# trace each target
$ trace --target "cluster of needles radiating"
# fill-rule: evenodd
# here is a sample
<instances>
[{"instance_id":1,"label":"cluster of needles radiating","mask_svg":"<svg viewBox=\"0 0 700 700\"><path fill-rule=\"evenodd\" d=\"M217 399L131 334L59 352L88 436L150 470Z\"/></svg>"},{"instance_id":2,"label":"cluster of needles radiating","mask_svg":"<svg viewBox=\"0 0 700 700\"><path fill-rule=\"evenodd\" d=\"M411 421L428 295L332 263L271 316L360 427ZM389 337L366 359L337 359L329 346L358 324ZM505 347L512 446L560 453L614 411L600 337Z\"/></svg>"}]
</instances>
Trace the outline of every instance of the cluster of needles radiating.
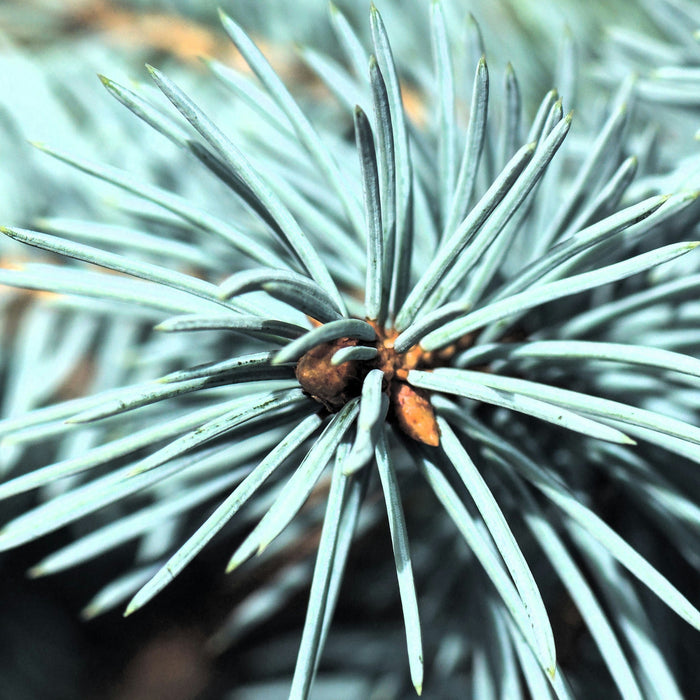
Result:
<instances>
[{"instance_id":1,"label":"cluster of needles radiating","mask_svg":"<svg viewBox=\"0 0 700 700\"><path fill-rule=\"evenodd\" d=\"M239 510L252 513L229 564L229 571L267 549L300 514L315 488L328 492L292 693L305 698L316 675L366 491L377 471L389 521L413 685L421 692L424 660L419 607L399 482L420 473L491 583L483 598L491 603L524 668L541 668L558 697L567 697L567 683L557 667L554 638L543 596L524 553L541 549L576 603L620 691L638 698L640 682L594 592L569 550L576 547L594 570L616 561L690 624L700 628L700 613L675 585L610 527L567 481L569 460L611 462L621 475L632 469L688 509L697 507L653 466L656 450L699 462L700 429L691 422L606 385L604 366L626 366L633 376L675 383L698 382L700 361L674 350L613 339L616 320L649 291L645 272L690 252L698 243L657 238L662 223L675 236L673 222L695 202L696 193L629 195L638 160L622 148L633 86L626 82L583 153L558 154L573 123L555 90L546 95L525 135L518 82L510 65L505 74L502 115L489 116L490 80L477 29L471 28L476 68L466 128L461 130L452 53L440 1L432 3L436 117L424 134L405 115L399 76L379 11L371 9L372 56L339 12L333 11L334 28L355 72L312 55L310 61L322 80L344 79L344 106L354 109L355 146L316 130L250 38L224 14L223 26L249 65L258 84L213 61L209 65L226 86L260 113L259 135L233 138L172 80L149 66L154 83L181 116L175 118L148 94L102 78L105 88L127 108L222 180L242 202L240 220L223 220L179 196L110 167L97 165L42 146L47 153L164 210L170 218L227 247L240 267L223 281L204 253L191 262L205 270L199 277L138 255L148 242L137 230L120 229L131 255L88 244L97 234L78 222L47 223L48 233L6 227L5 235L80 263L0 271L0 282L140 308L158 331L180 339L167 346L173 372L55 404L0 422L8 444L61 436L88 423L100 440L84 452L1 483L2 499L69 478L69 487L4 526L0 542L6 548L22 544L136 494L150 494L156 501L82 537L37 565L35 575L62 570L144 534L152 524L230 493L184 542L175 541L122 580L111 605L130 598L127 613L139 609L174 579ZM164 258L182 260L181 242L161 239ZM198 356L186 334L211 331ZM527 534L515 536L509 520L523 517ZM80 262L123 274L107 276ZM649 458L634 446L650 445ZM522 508L513 515L509 496Z\"/></svg>"}]
</instances>

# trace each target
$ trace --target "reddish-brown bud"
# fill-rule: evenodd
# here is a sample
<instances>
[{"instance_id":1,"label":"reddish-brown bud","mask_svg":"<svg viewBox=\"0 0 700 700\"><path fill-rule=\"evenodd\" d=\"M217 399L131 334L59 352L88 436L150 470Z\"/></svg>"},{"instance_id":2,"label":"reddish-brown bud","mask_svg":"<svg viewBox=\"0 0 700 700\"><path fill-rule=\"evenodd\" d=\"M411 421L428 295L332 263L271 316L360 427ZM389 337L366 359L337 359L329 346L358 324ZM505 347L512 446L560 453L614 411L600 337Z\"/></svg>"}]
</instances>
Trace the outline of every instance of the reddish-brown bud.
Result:
<instances>
[{"instance_id":1,"label":"reddish-brown bud","mask_svg":"<svg viewBox=\"0 0 700 700\"><path fill-rule=\"evenodd\" d=\"M431 446L439 446L440 434L433 408L429 400L427 393L402 382L392 382L391 387L391 404L394 417L400 429L410 437L418 441Z\"/></svg>"},{"instance_id":2,"label":"reddish-brown bud","mask_svg":"<svg viewBox=\"0 0 700 700\"><path fill-rule=\"evenodd\" d=\"M331 364L331 360L336 351L344 347L357 346L358 340L349 338L342 338L331 342L321 344L313 348L301 357L297 364L295 371L296 376L303 390L325 406L331 412L336 412L352 398L358 395L362 379L359 363L355 361L348 361L336 366Z\"/></svg>"}]
</instances>

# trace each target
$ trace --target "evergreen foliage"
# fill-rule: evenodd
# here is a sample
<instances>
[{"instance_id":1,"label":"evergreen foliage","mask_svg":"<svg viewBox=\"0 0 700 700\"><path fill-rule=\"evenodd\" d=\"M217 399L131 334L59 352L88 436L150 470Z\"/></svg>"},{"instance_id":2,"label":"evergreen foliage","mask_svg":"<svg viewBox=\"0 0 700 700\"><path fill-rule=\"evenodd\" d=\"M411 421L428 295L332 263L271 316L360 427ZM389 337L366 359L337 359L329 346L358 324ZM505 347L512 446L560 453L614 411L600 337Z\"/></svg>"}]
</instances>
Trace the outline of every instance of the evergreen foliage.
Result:
<instances>
[{"instance_id":1,"label":"evergreen foliage","mask_svg":"<svg viewBox=\"0 0 700 700\"><path fill-rule=\"evenodd\" d=\"M338 8L330 8L337 55L306 49L302 55L329 92L307 106L292 93L242 27L222 11L220 21L253 75L211 59L206 64L239 109L235 115L217 103L220 93L183 73L148 66L151 85L100 76L104 89L123 105L113 133L138 135L111 166L93 161L66 144L37 146L65 169L86 205L58 213L32 205L2 230L8 239L44 251L23 264L0 268L0 284L51 293L25 313L8 350L0 498L12 506L22 494L37 493L36 503L4 522L0 546L8 550L72 525L74 538L32 567L32 577L65 571L138 541L133 565L96 593L83 612L90 618L118 607L135 614L177 577L208 544L224 540L232 549L227 571L250 576L286 553L291 563L223 628L215 641L221 647L285 607L296 591L308 591L308 608L292 654L281 642L289 697L307 698L319 674L318 697L337 695L333 667L347 670L360 698L383 687L402 698L409 684L432 697L586 697L615 688L623 698L682 698L694 682L683 673L688 638L697 649L697 576L700 552L698 262L697 154L681 160L659 123L656 136L634 115L661 101L670 113L686 99L661 99L649 86L660 80L666 96L692 93L697 45L651 16L678 44L676 62L635 83L624 75L605 104L579 88L572 41L566 37L553 71L562 90L545 93L532 119L524 106L534 99L511 65L493 79L477 24L470 20L466 52L473 81L464 92L445 1L430 3L431 64L423 57L406 66L395 60L390 35L399 31L371 7L368 32L359 36ZM396 661L398 631L390 624L369 633L383 599L401 607L404 656ZM347 597L363 598L361 631L331 625ZM387 529L392 555L366 572L352 552L373 553L373 539ZM572 606L585 643L561 654L562 617ZM406 108L407 77L418 85L429 108L424 124ZM86 365L80 395L55 401L78 359ZM667 0L663 10L700 21L695 8ZM314 565L300 554L317 541ZM93 222L108 196L111 214ZM574 116L567 92L579 95ZM687 114L670 121L683 129Z\"/></svg>"}]
</instances>

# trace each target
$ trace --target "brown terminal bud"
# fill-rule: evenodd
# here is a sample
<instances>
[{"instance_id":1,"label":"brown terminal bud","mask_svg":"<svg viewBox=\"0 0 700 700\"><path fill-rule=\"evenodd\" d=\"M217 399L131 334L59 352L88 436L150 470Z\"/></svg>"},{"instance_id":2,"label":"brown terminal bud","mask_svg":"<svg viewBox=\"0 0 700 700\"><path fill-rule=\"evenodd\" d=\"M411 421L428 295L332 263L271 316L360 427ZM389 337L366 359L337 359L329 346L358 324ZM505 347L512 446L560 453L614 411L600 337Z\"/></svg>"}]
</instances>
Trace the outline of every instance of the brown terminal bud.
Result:
<instances>
[{"instance_id":1,"label":"brown terminal bud","mask_svg":"<svg viewBox=\"0 0 700 700\"><path fill-rule=\"evenodd\" d=\"M311 349L300 358L296 366L295 374L303 390L316 400L324 405L329 412L337 412L352 398L360 394L362 375L360 363L356 361L348 361L336 366L331 364L332 357L339 349L358 345L357 339L349 338L342 338L331 342L321 344Z\"/></svg>"}]
</instances>

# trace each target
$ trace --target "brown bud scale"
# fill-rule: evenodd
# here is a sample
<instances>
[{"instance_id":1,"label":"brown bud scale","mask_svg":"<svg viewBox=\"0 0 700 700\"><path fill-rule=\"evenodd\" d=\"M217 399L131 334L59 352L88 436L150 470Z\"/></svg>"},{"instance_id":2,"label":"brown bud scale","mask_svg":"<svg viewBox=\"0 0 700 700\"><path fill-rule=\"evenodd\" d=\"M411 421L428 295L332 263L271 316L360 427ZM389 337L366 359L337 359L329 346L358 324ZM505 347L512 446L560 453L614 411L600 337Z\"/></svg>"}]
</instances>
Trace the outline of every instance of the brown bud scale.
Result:
<instances>
[{"instance_id":1,"label":"brown bud scale","mask_svg":"<svg viewBox=\"0 0 700 700\"><path fill-rule=\"evenodd\" d=\"M384 329L373 321L368 321L375 329L378 339L375 345L378 351L377 357L371 360L363 361L349 360L335 367L331 363L332 357L341 348L359 346L359 340L352 338L342 338L316 346L300 358L295 369L296 376L303 390L320 403L330 412L337 412L351 399L360 395L364 378L372 369L380 369L384 375L384 388L390 400L389 418L404 433L413 439L430 446L439 446L440 434L428 392L410 386L407 382L408 372L413 369L427 370L447 364L456 352L470 346L473 340L472 336L466 336L455 344L434 353L425 351L417 344L401 355L395 351L393 345L398 333L395 329Z\"/></svg>"}]
</instances>

